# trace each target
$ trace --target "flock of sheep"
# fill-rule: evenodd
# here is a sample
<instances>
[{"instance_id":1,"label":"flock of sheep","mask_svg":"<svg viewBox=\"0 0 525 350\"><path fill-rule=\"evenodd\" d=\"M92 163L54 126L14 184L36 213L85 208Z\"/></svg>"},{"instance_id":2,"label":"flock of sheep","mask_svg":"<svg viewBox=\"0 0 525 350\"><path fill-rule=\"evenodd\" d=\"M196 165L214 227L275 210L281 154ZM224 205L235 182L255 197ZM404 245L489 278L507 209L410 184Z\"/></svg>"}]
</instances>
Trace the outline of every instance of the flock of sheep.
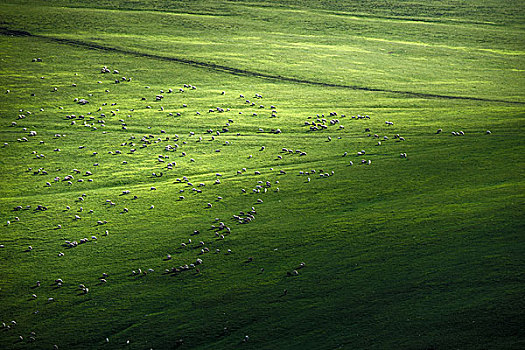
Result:
<instances>
[{"instance_id":1,"label":"flock of sheep","mask_svg":"<svg viewBox=\"0 0 525 350\"><path fill-rule=\"evenodd\" d=\"M63 230L73 225L81 225L86 220L96 220L96 225L102 227L101 233L57 242L57 258L67 259L69 249L80 249L84 245L111 239L110 230L103 228L108 222L103 214L112 211L126 216L136 210L145 217L158 210L151 201L157 189L176 192L176 201L185 202L190 195L202 198L200 208L205 212L212 209L215 204L229 200L222 195L216 196L212 202L206 192L214 193L216 189L234 186L232 179L245 176L254 181L251 187L238 187L238 196L246 196L249 209L234 212L226 219L210 217L212 235L201 233L202 228L196 228L169 253L159 252L159 264L164 275L199 273L214 260L207 257L214 254L225 254L244 261L248 252L235 252L230 248L213 248L217 241L226 242L235 229L235 225L243 225L255 222L258 215L257 206L264 206L266 196L271 196L280 191L281 181L286 178L288 182L294 181L291 175L298 175L302 183L309 183L316 178L332 178L336 171L310 167L300 170L281 166L283 158L295 156L306 160L309 156L305 150L282 146L277 149L260 144L258 153L245 155L246 166L231 173L193 174L189 171L183 175L179 170L181 164L185 165L184 169L191 169L192 164L199 162L199 154L189 147L189 143L199 144L209 143L216 144L214 152L220 153L222 148L232 146L229 135L244 136L239 133L231 133L236 120L247 118L260 118L261 113L254 110L267 111L265 117L274 118L278 117L278 108L271 103L269 109L261 101L265 98L260 94L255 94L252 101L241 94L238 98L253 111L244 115L246 108L237 112L237 118L233 117L235 107L216 106L205 113L226 115L224 125L216 130L207 126L195 125L195 129L183 135L169 133L154 124L150 125L140 135L127 129L133 122L134 109L128 109L124 112L118 101L96 105L90 101L92 94L70 101L78 107L79 112L64 115L63 120L69 128L84 128L106 135L108 122L120 125L122 138L118 144L105 146L112 150L95 149L89 145L80 143L76 146L93 165L83 169L73 164L67 169L57 171L46 168L47 159L61 157L37 151L39 145L46 145L67 138L67 134L54 134L53 138L38 140L41 131L29 129L23 125L36 115L46 113L42 107L40 111L18 110L17 119L10 124L20 136L16 142L33 144L35 150L31 152L35 166L26 168L40 185L42 194L56 187L68 186L70 191L78 191L77 198L66 206L57 208L50 204L33 207L21 203L12 209L19 214L6 217L6 227L22 220L24 211L44 211L51 209L59 211L61 219L49 229ZM128 168L138 154L147 156L148 164L156 164L154 171L144 177L144 181L155 182L155 186L149 186L150 196L143 189L131 188L120 189L101 203L93 203L89 195L83 192L85 184L106 180L97 178L97 170L108 161L109 157L120 157L120 167ZM96 277L97 283L65 281L58 276L54 281L35 281L32 290L31 299L45 298L48 303L60 302L49 289L43 289L42 285L52 283L55 288L75 284L74 294L85 295L94 289L113 282L114 277L105 271ZM331 111L327 116L320 114L309 117L303 124L305 133L326 133L332 131L341 139L345 128L342 123L354 120L370 120L370 115L360 115L348 117ZM187 94L197 90L197 86L186 84L177 89L165 89L152 93L150 97L140 99L146 101L146 110L156 108L158 114L168 118L185 118L190 112L168 112L161 104L166 101L168 95L178 95L177 99L183 99ZM361 128L360 135L371 139L370 147L380 147L386 142L404 142L405 138L393 131L386 135L374 134L370 128ZM342 161L349 166L371 166L372 160L368 150L362 149L341 153ZM250 168L251 160L268 152L275 154L274 166L269 168ZM156 267L131 266L127 278L136 279L157 272ZM111 84L131 83L132 78L121 76L120 71L103 66L100 73L116 76ZM294 278L306 264L302 262L282 274ZM11 320L3 323L3 329L16 330L17 320ZM36 341L36 333L28 336L20 335L20 341ZM25 249L27 254L35 254L34 248L40 243L34 242ZM98 209L84 210L83 205L86 201L96 205ZM123 204L124 199L137 203L132 210ZM273 128L266 132L276 135L283 133L282 128ZM173 254L187 251L184 259L175 259ZM67 152L57 146L52 152L58 154ZM394 128L394 122L385 121L386 128ZM253 133L264 133L266 128L260 127ZM332 136L325 136L324 142L333 142ZM179 103L182 109L189 110L187 103ZM401 151L400 158L408 159L407 153ZM160 178L174 181L153 181ZM250 341L247 334L241 341ZM201 115L200 111L193 111L194 115ZM453 135L464 135L461 130ZM14 147L6 142L3 147ZM228 93L222 91L217 98ZM252 262L254 257L249 257L247 262ZM9 249L4 243L0 248ZM281 294L287 295L289 291L285 290ZM60 92L56 87L51 92Z\"/></svg>"}]
</instances>

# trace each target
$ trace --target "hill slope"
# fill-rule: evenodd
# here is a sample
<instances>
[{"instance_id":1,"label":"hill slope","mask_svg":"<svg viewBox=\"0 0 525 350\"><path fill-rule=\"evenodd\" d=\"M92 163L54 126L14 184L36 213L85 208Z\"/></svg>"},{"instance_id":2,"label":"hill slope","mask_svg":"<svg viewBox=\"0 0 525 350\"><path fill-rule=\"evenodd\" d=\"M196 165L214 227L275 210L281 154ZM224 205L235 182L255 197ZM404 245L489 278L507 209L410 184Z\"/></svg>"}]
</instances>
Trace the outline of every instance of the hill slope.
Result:
<instances>
[{"instance_id":1,"label":"hill slope","mask_svg":"<svg viewBox=\"0 0 525 350\"><path fill-rule=\"evenodd\" d=\"M0 215L3 227L0 242L0 316L6 325L0 334L1 349L37 348L151 348L356 349L523 348L523 342L523 142L523 14L520 6L481 1L468 9L453 2L397 2L389 7L381 2L128 2L19 2L1 4L2 21L0 82L7 92L0 95Z\"/></svg>"}]
</instances>

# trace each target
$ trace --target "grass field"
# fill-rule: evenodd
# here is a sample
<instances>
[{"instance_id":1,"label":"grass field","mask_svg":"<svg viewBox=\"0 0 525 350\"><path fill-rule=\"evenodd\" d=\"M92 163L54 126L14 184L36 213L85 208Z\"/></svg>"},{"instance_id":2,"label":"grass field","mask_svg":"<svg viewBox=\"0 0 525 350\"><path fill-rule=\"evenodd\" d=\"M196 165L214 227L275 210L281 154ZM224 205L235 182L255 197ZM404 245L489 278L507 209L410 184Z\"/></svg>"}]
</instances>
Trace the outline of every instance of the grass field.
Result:
<instances>
[{"instance_id":1,"label":"grass field","mask_svg":"<svg viewBox=\"0 0 525 350\"><path fill-rule=\"evenodd\" d=\"M0 349L168 349L524 349L524 225L525 9L520 1L287 1L13 1L0 3L0 324ZM65 242L87 240L70 249Z\"/></svg>"}]
</instances>

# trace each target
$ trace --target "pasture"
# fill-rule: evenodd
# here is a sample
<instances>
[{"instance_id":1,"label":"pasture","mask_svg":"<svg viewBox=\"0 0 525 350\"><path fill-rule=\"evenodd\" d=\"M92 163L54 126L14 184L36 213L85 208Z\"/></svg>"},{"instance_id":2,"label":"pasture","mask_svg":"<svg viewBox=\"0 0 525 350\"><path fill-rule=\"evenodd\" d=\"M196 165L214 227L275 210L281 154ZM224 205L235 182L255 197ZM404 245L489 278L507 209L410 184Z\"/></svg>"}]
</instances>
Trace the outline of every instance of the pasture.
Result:
<instances>
[{"instance_id":1,"label":"pasture","mask_svg":"<svg viewBox=\"0 0 525 350\"><path fill-rule=\"evenodd\" d=\"M395 1L229 1L8 1L0 3L0 324L0 349L121 349L522 349L524 345L524 163L523 124L525 113L524 9L520 2Z\"/></svg>"}]
</instances>

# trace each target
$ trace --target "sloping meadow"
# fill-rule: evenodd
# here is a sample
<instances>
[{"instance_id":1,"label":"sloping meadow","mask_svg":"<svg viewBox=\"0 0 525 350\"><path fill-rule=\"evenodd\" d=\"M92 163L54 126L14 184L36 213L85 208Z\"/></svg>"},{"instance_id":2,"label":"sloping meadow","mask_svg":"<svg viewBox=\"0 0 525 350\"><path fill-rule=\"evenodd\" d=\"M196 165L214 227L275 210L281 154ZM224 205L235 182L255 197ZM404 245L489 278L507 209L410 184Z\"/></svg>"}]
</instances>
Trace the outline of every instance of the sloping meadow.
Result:
<instances>
[{"instance_id":1,"label":"sloping meadow","mask_svg":"<svg viewBox=\"0 0 525 350\"><path fill-rule=\"evenodd\" d=\"M156 3L127 4L103 3L98 8L58 7L59 1L42 5L2 4L0 127L0 302L0 348L149 348L255 349L318 348L519 348L524 344L520 323L523 306L523 145L521 141L524 110L520 13L509 14L504 7L488 19L480 7L469 16L459 8L437 15L439 8L415 10L346 7L346 11L329 1L321 8L282 3L174 3L167 9Z\"/></svg>"}]
</instances>

